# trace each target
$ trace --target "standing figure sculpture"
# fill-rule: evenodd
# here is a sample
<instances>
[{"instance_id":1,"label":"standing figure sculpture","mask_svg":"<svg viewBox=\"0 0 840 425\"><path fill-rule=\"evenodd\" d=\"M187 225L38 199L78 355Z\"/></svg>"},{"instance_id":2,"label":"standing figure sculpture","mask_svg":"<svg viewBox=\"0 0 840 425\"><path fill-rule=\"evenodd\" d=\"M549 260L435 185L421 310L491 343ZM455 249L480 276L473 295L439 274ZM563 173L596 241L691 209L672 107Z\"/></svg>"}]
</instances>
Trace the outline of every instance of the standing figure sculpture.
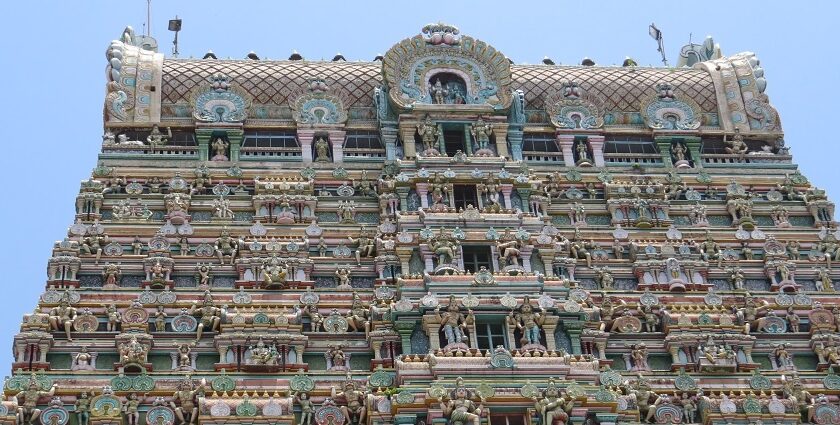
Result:
<instances>
[{"instance_id":1,"label":"standing figure sculpture","mask_svg":"<svg viewBox=\"0 0 840 425\"><path fill-rule=\"evenodd\" d=\"M74 405L74 409L77 419L77 425L88 425L90 416L90 399L87 391L83 391L77 399Z\"/></svg>"},{"instance_id":2,"label":"standing figure sculpture","mask_svg":"<svg viewBox=\"0 0 840 425\"><path fill-rule=\"evenodd\" d=\"M189 375L179 383L170 403L177 417L181 424L196 424L198 417L198 407L196 401L196 397L203 396L205 388L203 382L196 387L191 377Z\"/></svg>"},{"instance_id":3,"label":"standing figure sculpture","mask_svg":"<svg viewBox=\"0 0 840 425\"><path fill-rule=\"evenodd\" d=\"M444 416L448 418L450 424L459 423L466 425L480 425L480 421L483 408L482 404L477 407L471 399L471 391L464 387L463 378L459 377L456 380L456 385L455 389L451 391L447 401L442 397L438 399L440 407L443 412Z\"/></svg>"},{"instance_id":4,"label":"standing figure sculpture","mask_svg":"<svg viewBox=\"0 0 840 425\"><path fill-rule=\"evenodd\" d=\"M312 425L312 418L315 410L314 405L309 398L309 394L306 392L295 392L293 396L294 401L300 405L301 409L301 416L300 425Z\"/></svg>"},{"instance_id":5,"label":"standing figure sculpture","mask_svg":"<svg viewBox=\"0 0 840 425\"><path fill-rule=\"evenodd\" d=\"M428 156L436 156L440 154L436 148L438 141L438 137L439 131L437 125L431 120L430 116L427 115L423 121L417 124L416 128L418 133L421 138L423 146L423 155Z\"/></svg>"},{"instance_id":6,"label":"standing figure sculpture","mask_svg":"<svg viewBox=\"0 0 840 425\"><path fill-rule=\"evenodd\" d=\"M574 400L567 396L561 396L560 392L556 385L554 378L549 378L549 382L547 387L542 393L542 398L538 398L536 395L532 397L535 403L535 408L541 419L541 424L548 425L554 425L559 418L561 424L565 425L569 418L568 413L572 409Z\"/></svg>"},{"instance_id":7,"label":"standing figure sculpture","mask_svg":"<svg viewBox=\"0 0 840 425\"><path fill-rule=\"evenodd\" d=\"M490 141L490 137L493 133L493 124L485 122L480 116L477 121L473 124L471 126L470 132L474 139L477 145L477 149L476 154L482 154L486 155L492 152L489 148Z\"/></svg>"},{"instance_id":8,"label":"standing figure sculpture","mask_svg":"<svg viewBox=\"0 0 840 425\"><path fill-rule=\"evenodd\" d=\"M347 406L339 406L345 417L345 424L349 425L354 423L361 424L365 423L367 412L369 395L365 389L358 389L356 383L351 378L348 371L347 379L341 386L341 390L337 390L335 386L332 387L331 394L331 399L344 398Z\"/></svg>"},{"instance_id":9,"label":"standing figure sculpture","mask_svg":"<svg viewBox=\"0 0 840 425\"><path fill-rule=\"evenodd\" d=\"M451 295L445 312L441 313L439 304L435 310L442 328L448 345L458 343L468 343L468 337L464 332L474 319L472 310L468 310L467 315L463 315L454 295Z\"/></svg>"},{"instance_id":10,"label":"standing figure sculpture","mask_svg":"<svg viewBox=\"0 0 840 425\"><path fill-rule=\"evenodd\" d=\"M17 403L16 420L16 425L35 425L37 422L42 411L36 407L40 398L53 396L58 386L54 383L49 391L43 391L39 390L39 385L35 379L33 374L27 389L19 392L14 397Z\"/></svg>"},{"instance_id":11,"label":"standing figure sculpture","mask_svg":"<svg viewBox=\"0 0 840 425\"><path fill-rule=\"evenodd\" d=\"M523 302L518 308L516 312L511 311L508 318L509 322L522 332L522 337L520 341L521 346L534 344L539 345L541 336L541 326L545 320L545 309L540 307L542 314L534 312L528 296L525 296Z\"/></svg>"},{"instance_id":12,"label":"standing figure sculpture","mask_svg":"<svg viewBox=\"0 0 840 425\"><path fill-rule=\"evenodd\" d=\"M140 401L136 393L132 392L128 397L126 402L122 408L126 421L126 425L138 425L139 419L139 409Z\"/></svg>"},{"instance_id":13,"label":"standing figure sculpture","mask_svg":"<svg viewBox=\"0 0 840 425\"><path fill-rule=\"evenodd\" d=\"M214 251L221 264L225 265L224 258L226 256L230 257L230 265L233 265L239 249L240 244L236 238L232 237L227 229L223 229L219 238L216 239L214 247Z\"/></svg>"},{"instance_id":14,"label":"standing figure sculpture","mask_svg":"<svg viewBox=\"0 0 840 425\"><path fill-rule=\"evenodd\" d=\"M357 248L354 253L358 265L361 265L361 258L368 258L376 256L376 247L375 240L368 235L364 229L363 229L358 238L354 239L351 235L347 237L351 244L356 244Z\"/></svg>"},{"instance_id":15,"label":"standing figure sculpture","mask_svg":"<svg viewBox=\"0 0 840 425\"><path fill-rule=\"evenodd\" d=\"M322 137L318 137L314 144L315 152L316 155L315 160L317 162L330 162L329 151L329 143Z\"/></svg>"}]
</instances>

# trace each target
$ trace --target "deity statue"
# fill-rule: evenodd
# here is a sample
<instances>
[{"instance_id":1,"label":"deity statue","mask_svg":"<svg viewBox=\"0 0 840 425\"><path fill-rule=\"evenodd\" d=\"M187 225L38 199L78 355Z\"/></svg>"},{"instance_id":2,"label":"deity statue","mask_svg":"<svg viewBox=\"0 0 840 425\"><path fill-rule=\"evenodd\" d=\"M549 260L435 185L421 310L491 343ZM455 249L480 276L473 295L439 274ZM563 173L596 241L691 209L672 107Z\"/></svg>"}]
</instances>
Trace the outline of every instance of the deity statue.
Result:
<instances>
[{"instance_id":1,"label":"deity statue","mask_svg":"<svg viewBox=\"0 0 840 425\"><path fill-rule=\"evenodd\" d=\"M19 392L14 397L17 403L16 420L16 425L35 425L38 421L41 411L37 407L39 399L45 397L53 397L56 389L59 387L54 383L49 391L39 391L39 385L35 379L33 374L27 389Z\"/></svg>"},{"instance_id":2,"label":"deity statue","mask_svg":"<svg viewBox=\"0 0 840 425\"><path fill-rule=\"evenodd\" d=\"M471 126L470 132L474 139L478 147L477 151L489 150L490 137L493 133L493 124L486 123L480 116L477 121L473 124Z\"/></svg>"},{"instance_id":3,"label":"deity statue","mask_svg":"<svg viewBox=\"0 0 840 425\"><path fill-rule=\"evenodd\" d=\"M746 154L749 150L748 146L744 141L743 135L741 134L739 129L736 128L731 140L724 140L725 146L726 144L725 150L728 154L741 155Z\"/></svg>"},{"instance_id":4,"label":"deity statue","mask_svg":"<svg viewBox=\"0 0 840 425\"><path fill-rule=\"evenodd\" d=\"M698 409L697 402L696 398L691 396L687 393L683 393L680 402L683 408L683 413L684 423L689 424L695 423L696 413Z\"/></svg>"},{"instance_id":5,"label":"deity statue","mask_svg":"<svg viewBox=\"0 0 840 425\"><path fill-rule=\"evenodd\" d=\"M793 260L799 260L801 256L800 255L800 242L796 240L786 242L786 250L790 259ZM829 262L830 263L830 259Z\"/></svg>"},{"instance_id":6,"label":"deity statue","mask_svg":"<svg viewBox=\"0 0 840 425\"><path fill-rule=\"evenodd\" d=\"M301 425L312 425L312 418L315 410L314 405L310 399L308 392L295 392L293 396L295 402L299 404L301 408Z\"/></svg>"},{"instance_id":7,"label":"deity statue","mask_svg":"<svg viewBox=\"0 0 840 425\"><path fill-rule=\"evenodd\" d=\"M644 342L636 344L633 344L629 346L631 350L629 354L626 354L629 358L631 360L632 366L631 370L636 371L649 371L650 369L648 362L648 350L645 343Z\"/></svg>"},{"instance_id":8,"label":"deity statue","mask_svg":"<svg viewBox=\"0 0 840 425\"><path fill-rule=\"evenodd\" d=\"M519 259L521 254L521 250L523 246L522 242L516 238L511 237L509 240L503 241L501 239L496 241L496 249L499 256L500 264L503 267L510 265L513 266L519 266Z\"/></svg>"},{"instance_id":9,"label":"deity statue","mask_svg":"<svg viewBox=\"0 0 840 425\"><path fill-rule=\"evenodd\" d=\"M435 312L443 330L448 345L458 343L467 343L468 337L464 332L467 328L469 324L473 322L474 318L472 310L468 310L466 316L463 315L454 295L451 295L445 312L441 313L439 304L435 309Z\"/></svg>"},{"instance_id":10,"label":"deity statue","mask_svg":"<svg viewBox=\"0 0 840 425\"><path fill-rule=\"evenodd\" d=\"M753 251L746 242L742 242L742 251L741 249L742 255L743 255L745 260L750 261L754 260L754 253Z\"/></svg>"},{"instance_id":11,"label":"deity statue","mask_svg":"<svg viewBox=\"0 0 840 425\"><path fill-rule=\"evenodd\" d=\"M310 328L311 332L319 332L323 323L323 316L319 313L316 305L305 305L301 310L301 314L305 315L309 318L310 324Z\"/></svg>"},{"instance_id":12,"label":"deity statue","mask_svg":"<svg viewBox=\"0 0 840 425\"><path fill-rule=\"evenodd\" d=\"M671 153L676 165L687 162L686 157L686 148L681 142L677 142L671 145Z\"/></svg>"},{"instance_id":13,"label":"deity statue","mask_svg":"<svg viewBox=\"0 0 840 425\"><path fill-rule=\"evenodd\" d=\"M116 304L111 304L109 305L103 305L108 320L106 326L106 330L109 332L113 332L117 331L117 327L121 322L121 315L117 309Z\"/></svg>"},{"instance_id":14,"label":"deity statue","mask_svg":"<svg viewBox=\"0 0 840 425\"><path fill-rule=\"evenodd\" d=\"M95 256L96 264L100 259L105 245L107 245L110 241L108 235L104 234L101 235L93 234L83 238L80 244L80 249L82 254L91 255Z\"/></svg>"},{"instance_id":15,"label":"deity statue","mask_svg":"<svg viewBox=\"0 0 840 425\"><path fill-rule=\"evenodd\" d=\"M192 349L195 345L195 343L181 343L173 342L173 344L176 348L178 368L184 370L193 370L192 363L191 355Z\"/></svg>"},{"instance_id":16,"label":"deity statue","mask_svg":"<svg viewBox=\"0 0 840 425\"><path fill-rule=\"evenodd\" d=\"M95 355L88 352L87 346L82 346L81 350L73 356L71 370L95 370L95 367L92 365Z\"/></svg>"},{"instance_id":17,"label":"deity statue","mask_svg":"<svg viewBox=\"0 0 840 425\"><path fill-rule=\"evenodd\" d=\"M223 229L219 238L217 238L215 242L214 251L221 264L224 265L224 256L230 256L230 265L233 265L240 245L239 241L231 236L227 229Z\"/></svg>"},{"instance_id":18,"label":"deity statue","mask_svg":"<svg viewBox=\"0 0 840 425\"><path fill-rule=\"evenodd\" d=\"M793 362L793 356L789 353L788 349L791 345L788 343L781 343L775 344L771 356L775 361L776 366L777 364L777 370L796 370Z\"/></svg>"},{"instance_id":19,"label":"deity statue","mask_svg":"<svg viewBox=\"0 0 840 425\"><path fill-rule=\"evenodd\" d=\"M437 258L437 266L451 264L455 261L456 255L460 247L458 240L444 233L444 229L442 227L439 234L432 239L430 246L432 252Z\"/></svg>"},{"instance_id":20,"label":"deity statue","mask_svg":"<svg viewBox=\"0 0 840 425\"><path fill-rule=\"evenodd\" d=\"M287 265L278 258L277 258L276 254L272 254L271 258L263 260L262 267L262 274L263 282L266 287L270 287L276 284L284 285L287 280L288 269Z\"/></svg>"},{"instance_id":21,"label":"deity statue","mask_svg":"<svg viewBox=\"0 0 840 425\"><path fill-rule=\"evenodd\" d=\"M657 332L657 327L661 322L660 316L654 313L652 306L647 305L642 308L642 312L644 317L644 324L646 332Z\"/></svg>"},{"instance_id":22,"label":"deity statue","mask_svg":"<svg viewBox=\"0 0 840 425\"><path fill-rule=\"evenodd\" d=\"M588 143L582 140L578 140L575 145L575 150L577 154L577 164L584 163L589 163L588 152Z\"/></svg>"},{"instance_id":23,"label":"deity statue","mask_svg":"<svg viewBox=\"0 0 840 425\"><path fill-rule=\"evenodd\" d=\"M345 201L339 201L337 211L341 224L351 224L356 222L355 217L355 203L353 200Z\"/></svg>"},{"instance_id":24,"label":"deity statue","mask_svg":"<svg viewBox=\"0 0 840 425\"><path fill-rule=\"evenodd\" d=\"M575 238L570 243L569 249L571 257L577 259L583 259L586 261L587 267L592 267L592 258L589 249L594 249L596 246L593 240L585 241L580 236L579 229L575 229Z\"/></svg>"},{"instance_id":25,"label":"deity statue","mask_svg":"<svg viewBox=\"0 0 840 425\"><path fill-rule=\"evenodd\" d=\"M167 127L167 133L165 134L161 132L158 125L154 124L151 131L149 135L146 139L147 143L154 148L155 147L162 146L167 144L168 140L172 138L172 133L171 128Z\"/></svg>"},{"instance_id":26,"label":"deity statue","mask_svg":"<svg viewBox=\"0 0 840 425\"><path fill-rule=\"evenodd\" d=\"M521 346L531 345L532 344L539 345L541 336L541 326L545 320L545 308L539 307L542 314L534 312L528 296L525 296L522 304L518 307L516 312L511 311L508 318L510 324L513 325L522 332L522 337L520 341Z\"/></svg>"},{"instance_id":27,"label":"deity statue","mask_svg":"<svg viewBox=\"0 0 840 425\"><path fill-rule=\"evenodd\" d=\"M646 417L645 422L649 421L649 418L652 418L656 410L650 404L650 398L658 398L656 393L651 389L646 379L645 380L640 373L638 378L635 382L630 392L634 395L638 409L640 413L640 417Z\"/></svg>"},{"instance_id":28,"label":"deity statue","mask_svg":"<svg viewBox=\"0 0 840 425\"><path fill-rule=\"evenodd\" d=\"M351 270L346 267L340 267L336 269L335 273L338 283L336 289L345 290L352 290L351 277Z\"/></svg>"},{"instance_id":29,"label":"deity statue","mask_svg":"<svg viewBox=\"0 0 840 425\"><path fill-rule=\"evenodd\" d=\"M119 345L120 362L124 365L131 364L137 364L144 365L147 361L148 347L139 342L136 335L131 335L131 336L128 342L124 342Z\"/></svg>"},{"instance_id":30,"label":"deity statue","mask_svg":"<svg viewBox=\"0 0 840 425\"><path fill-rule=\"evenodd\" d=\"M77 425L88 425L90 416L90 400L89 395L87 391L83 391L76 400L74 404L74 409L77 419Z\"/></svg>"},{"instance_id":31,"label":"deity statue","mask_svg":"<svg viewBox=\"0 0 840 425\"><path fill-rule=\"evenodd\" d=\"M840 245L832 233L828 233L817 245L817 250L825 260L827 269L831 269L832 261L840 261Z\"/></svg>"},{"instance_id":32,"label":"deity statue","mask_svg":"<svg viewBox=\"0 0 840 425\"><path fill-rule=\"evenodd\" d=\"M108 263L105 267L102 273L104 283L103 287L108 288L114 288L118 286L120 281L121 275L121 269L118 264Z\"/></svg>"},{"instance_id":33,"label":"deity statue","mask_svg":"<svg viewBox=\"0 0 840 425\"><path fill-rule=\"evenodd\" d=\"M744 283L745 277L743 272L740 267L733 267L726 269L729 274L729 281L732 286L733 290L741 291L744 290Z\"/></svg>"},{"instance_id":34,"label":"deity statue","mask_svg":"<svg viewBox=\"0 0 840 425\"><path fill-rule=\"evenodd\" d=\"M600 285L601 289L613 289L614 282L614 278L609 267L605 266L597 269L596 282Z\"/></svg>"},{"instance_id":35,"label":"deity statue","mask_svg":"<svg viewBox=\"0 0 840 425\"><path fill-rule=\"evenodd\" d=\"M214 215L217 218L224 220L230 220L234 219L235 215L231 208L229 200L220 195L219 198L213 201Z\"/></svg>"},{"instance_id":36,"label":"deity statue","mask_svg":"<svg viewBox=\"0 0 840 425\"><path fill-rule=\"evenodd\" d=\"M706 235L706 240L700 243L698 248L700 253L702 257L705 261L713 260L717 260L718 267L721 267L723 259L722 251L719 245L715 242L710 233L707 230Z\"/></svg>"},{"instance_id":37,"label":"deity statue","mask_svg":"<svg viewBox=\"0 0 840 425\"><path fill-rule=\"evenodd\" d=\"M196 401L196 397L203 396L205 389L205 385L203 381L196 387L189 375L179 383L176 392L174 393L170 404L181 424L196 424L198 417L198 407Z\"/></svg>"},{"instance_id":38,"label":"deity statue","mask_svg":"<svg viewBox=\"0 0 840 425\"><path fill-rule=\"evenodd\" d=\"M500 210L499 193L501 189L501 186L499 181L493 177L492 173L489 173L482 183L478 184L477 187L479 191L487 201L487 208L494 212L498 212Z\"/></svg>"},{"instance_id":39,"label":"deity statue","mask_svg":"<svg viewBox=\"0 0 840 425\"><path fill-rule=\"evenodd\" d=\"M230 144L227 141L220 137L217 137L211 146L215 155L210 159L213 161L228 161L227 150Z\"/></svg>"},{"instance_id":40,"label":"deity statue","mask_svg":"<svg viewBox=\"0 0 840 425\"><path fill-rule=\"evenodd\" d=\"M140 400L139 401L138 396L135 392L129 393L129 395L125 404L121 407L126 420L126 425L138 425L140 416L139 412Z\"/></svg>"},{"instance_id":41,"label":"deity statue","mask_svg":"<svg viewBox=\"0 0 840 425\"><path fill-rule=\"evenodd\" d=\"M571 207L571 210L569 215L571 219L571 225L576 226L582 225L586 225L586 212L585 208L582 204L578 202L574 202Z\"/></svg>"},{"instance_id":42,"label":"deity statue","mask_svg":"<svg viewBox=\"0 0 840 425\"><path fill-rule=\"evenodd\" d=\"M142 253L142 243L139 237L140 236L135 236L135 237L131 245L133 255L141 255Z\"/></svg>"},{"instance_id":43,"label":"deity statue","mask_svg":"<svg viewBox=\"0 0 840 425\"><path fill-rule=\"evenodd\" d=\"M363 228L358 238L356 240L351 236L347 236L350 243L356 245L355 256L358 265L361 265L361 258L368 258L376 256L376 248L375 239L371 238Z\"/></svg>"},{"instance_id":44,"label":"deity statue","mask_svg":"<svg viewBox=\"0 0 840 425\"><path fill-rule=\"evenodd\" d=\"M48 319L51 327L54 331L64 330L68 341L72 341L71 332L77 313L76 308L72 307L66 297L62 297L57 307L53 308L50 312Z\"/></svg>"},{"instance_id":45,"label":"deity statue","mask_svg":"<svg viewBox=\"0 0 840 425\"><path fill-rule=\"evenodd\" d=\"M424 150L422 154L429 156L435 156L439 153L436 148L438 141L438 128L428 115L426 115L425 119L416 126L418 133L422 141Z\"/></svg>"},{"instance_id":46,"label":"deity statue","mask_svg":"<svg viewBox=\"0 0 840 425\"><path fill-rule=\"evenodd\" d=\"M451 391L448 397L440 397L438 401L445 417L449 418L449 423L460 423L466 425L480 425L480 420L483 408L481 403L477 407L471 399L472 392L463 386L463 378L457 377L455 389Z\"/></svg>"},{"instance_id":47,"label":"deity statue","mask_svg":"<svg viewBox=\"0 0 840 425\"><path fill-rule=\"evenodd\" d=\"M347 358L343 350L345 346L341 344L336 345L332 344L329 346L329 350L325 353L325 357L327 360L327 370L332 371L337 371L348 370Z\"/></svg>"},{"instance_id":48,"label":"deity statue","mask_svg":"<svg viewBox=\"0 0 840 425\"><path fill-rule=\"evenodd\" d=\"M278 357L279 353L274 345L268 346L265 344L262 338L260 338L255 346L253 345L249 347L251 357L250 358L250 364L259 365L273 365L277 364Z\"/></svg>"},{"instance_id":49,"label":"deity statue","mask_svg":"<svg viewBox=\"0 0 840 425\"><path fill-rule=\"evenodd\" d=\"M152 266L149 272L149 279L153 287L158 287L163 286L168 278L169 270L163 266L159 259Z\"/></svg>"},{"instance_id":50,"label":"deity statue","mask_svg":"<svg viewBox=\"0 0 840 425\"><path fill-rule=\"evenodd\" d=\"M690 223L694 226L708 226L708 222L706 214L706 207L698 202L692 206L689 215L689 219Z\"/></svg>"},{"instance_id":51,"label":"deity statue","mask_svg":"<svg viewBox=\"0 0 840 425\"><path fill-rule=\"evenodd\" d=\"M207 289L210 285L212 274L212 266L208 263L198 263L196 270L196 280L200 289Z\"/></svg>"},{"instance_id":52,"label":"deity statue","mask_svg":"<svg viewBox=\"0 0 840 425\"><path fill-rule=\"evenodd\" d=\"M370 322L368 319L369 306L364 303L358 293L354 292L353 295L353 299L350 310L347 314L347 320L351 330L355 332L362 330L365 332L366 338L369 334L370 328Z\"/></svg>"},{"instance_id":53,"label":"deity statue","mask_svg":"<svg viewBox=\"0 0 840 425\"><path fill-rule=\"evenodd\" d=\"M834 288L830 270L822 266L820 269L816 271L816 278L815 282L817 291L822 292L834 292Z\"/></svg>"},{"instance_id":54,"label":"deity statue","mask_svg":"<svg viewBox=\"0 0 840 425\"><path fill-rule=\"evenodd\" d=\"M206 328L210 332L218 330L220 324L223 318L226 314L226 305L220 308L215 306L215 304L209 291L205 291L202 306L198 307L197 302L193 302L187 314L194 315L197 308L200 310L200 319L197 328L196 340L200 340L203 332Z\"/></svg>"},{"instance_id":55,"label":"deity statue","mask_svg":"<svg viewBox=\"0 0 840 425\"><path fill-rule=\"evenodd\" d=\"M330 162L329 149L330 151L329 144L322 136L319 136L314 143L315 153L316 154L315 159L316 162Z\"/></svg>"},{"instance_id":56,"label":"deity statue","mask_svg":"<svg viewBox=\"0 0 840 425\"><path fill-rule=\"evenodd\" d=\"M164 309L164 305L159 305L156 312L154 317L155 329L158 332L165 332L165 326L166 322L167 314Z\"/></svg>"},{"instance_id":57,"label":"deity statue","mask_svg":"<svg viewBox=\"0 0 840 425\"><path fill-rule=\"evenodd\" d=\"M449 95L448 90L444 88L439 78L430 86L430 93L432 100L432 104L442 104L446 103L446 99Z\"/></svg>"},{"instance_id":58,"label":"deity statue","mask_svg":"<svg viewBox=\"0 0 840 425\"><path fill-rule=\"evenodd\" d=\"M346 405L340 408L345 417L345 424L349 425L355 422L359 424L365 423L365 419L367 414L367 410L369 406L369 394L366 389L361 389L357 388L357 384L353 381L348 372L348 376L344 383L340 386L340 390L333 386L331 392L331 398L334 399L344 398Z\"/></svg>"},{"instance_id":59,"label":"deity statue","mask_svg":"<svg viewBox=\"0 0 840 425\"><path fill-rule=\"evenodd\" d=\"M536 395L532 397L535 403L535 408L541 419L541 424L550 425L555 425L558 419L562 425L566 424L569 418L569 414L573 407L574 401L571 397L565 396L561 396L560 391L557 387L554 378L549 378L549 382L546 388L542 393L542 399Z\"/></svg>"}]
</instances>

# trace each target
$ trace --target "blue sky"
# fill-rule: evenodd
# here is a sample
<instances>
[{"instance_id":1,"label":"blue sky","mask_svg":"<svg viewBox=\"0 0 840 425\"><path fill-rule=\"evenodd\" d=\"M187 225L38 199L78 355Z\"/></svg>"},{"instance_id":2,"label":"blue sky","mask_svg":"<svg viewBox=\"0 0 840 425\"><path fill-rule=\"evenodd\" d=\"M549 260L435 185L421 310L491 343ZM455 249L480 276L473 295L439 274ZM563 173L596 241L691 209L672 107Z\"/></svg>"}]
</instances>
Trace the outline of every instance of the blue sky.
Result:
<instances>
[{"instance_id":1,"label":"blue sky","mask_svg":"<svg viewBox=\"0 0 840 425\"><path fill-rule=\"evenodd\" d=\"M754 50L765 69L771 103L779 110L788 145L805 175L835 199L840 195L840 186L835 178L838 146L836 125L840 60L832 51L838 11L834 1L733 2L729 1L629 1L401 2L395 0L370 2L198 1L153 1L152 30L164 53L170 54L172 34L166 31L167 20L178 14L184 21L180 42L181 57L201 56L210 48L220 57L243 58L251 49L264 58L286 58L294 48L310 59L330 59L339 51L349 60L369 60L403 38L414 36L425 23L443 21L458 26L462 32L487 41L518 63L538 63L546 54L558 63L573 64L588 56L601 64L620 64L626 55L635 58L640 65L660 64L655 44L646 31L652 21L663 31L668 59L675 64L678 50L692 36L699 43L710 33L726 55ZM6 97L0 104L5 131L0 147L3 175L7 183L0 212L3 228L0 311L0 371L12 362L11 343L24 313L31 311L44 288L46 263L53 241L61 239L72 221L79 182L89 176L100 146L102 130L102 106L105 84L105 48L129 25L142 32L146 11L146 0L104 0L52 1L31 0L5 6L0 35L2 80Z\"/></svg>"}]
</instances>

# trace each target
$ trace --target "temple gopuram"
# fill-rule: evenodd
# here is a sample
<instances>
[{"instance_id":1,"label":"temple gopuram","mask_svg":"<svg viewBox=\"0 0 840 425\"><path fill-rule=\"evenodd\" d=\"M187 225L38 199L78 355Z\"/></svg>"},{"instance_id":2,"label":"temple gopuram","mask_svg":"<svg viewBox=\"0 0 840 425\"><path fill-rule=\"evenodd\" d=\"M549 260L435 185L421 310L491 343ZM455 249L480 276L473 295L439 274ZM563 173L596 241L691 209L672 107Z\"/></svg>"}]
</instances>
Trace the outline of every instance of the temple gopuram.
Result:
<instances>
[{"instance_id":1,"label":"temple gopuram","mask_svg":"<svg viewBox=\"0 0 840 425\"><path fill-rule=\"evenodd\" d=\"M102 148L91 176L81 182L75 215L47 261L45 291L14 337L12 375L5 380L0 425L387 425L468 425L759 424L840 424L840 271L840 238L831 201L799 172L785 144L779 116L768 100L764 71L753 52L724 56L712 40L683 48L676 68L640 67L629 57L622 66L576 65L517 65L490 45L445 24L430 24L370 62L306 60L296 53L286 60L262 60L253 53L243 60L163 58L154 40L128 29L108 46Z\"/></svg>"}]
</instances>

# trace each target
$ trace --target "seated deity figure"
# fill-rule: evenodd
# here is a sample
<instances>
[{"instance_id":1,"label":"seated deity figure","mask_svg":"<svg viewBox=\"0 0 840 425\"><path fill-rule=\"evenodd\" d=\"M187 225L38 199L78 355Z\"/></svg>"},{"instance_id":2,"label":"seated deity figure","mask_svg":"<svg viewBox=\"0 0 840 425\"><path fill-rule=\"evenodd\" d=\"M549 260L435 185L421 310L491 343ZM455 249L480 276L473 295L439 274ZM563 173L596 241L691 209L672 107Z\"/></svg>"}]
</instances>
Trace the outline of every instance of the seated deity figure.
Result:
<instances>
[{"instance_id":1,"label":"seated deity figure","mask_svg":"<svg viewBox=\"0 0 840 425\"><path fill-rule=\"evenodd\" d=\"M239 242L236 238L232 237L227 229L223 229L219 238L217 238L215 242L214 251L221 264L225 265L224 257L230 257L230 264L233 265L239 249Z\"/></svg>"},{"instance_id":2,"label":"seated deity figure","mask_svg":"<svg viewBox=\"0 0 840 425\"><path fill-rule=\"evenodd\" d=\"M550 378L548 386L542 393L542 399L535 395L533 397L535 407L542 420L541 424L550 425L555 425L559 419L560 425L565 425L569 418L568 413L572 409L574 400L567 396L562 396L555 382L554 378Z\"/></svg>"},{"instance_id":3,"label":"seated deity figure","mask_svg":"<svg viewBox=\"0 0 840 425\"><path fill-rule=\"evenodd\" d=\"M71 332L77 313L76 308L72 307L67 299L63 298L59 303L59 305L51 310L48 318L51 328L55 331L64 330L68 341L72 341Z\"/></svg>"},{"instance_id":4,"label":"seated deity figure","mask_svg":"<svg viewBox=\"0 0 840 425\"><path fill-rule=\"evenodd\" d=\"M456 378L456 387L451 392L447 398L439 398L440 406L444 414L449 420L450 424L473 425L479 425L483 408L481 405L476 406L471 399L471 391L465 388L463 382L463 378Z\"/></svg>"}]
</instances>

